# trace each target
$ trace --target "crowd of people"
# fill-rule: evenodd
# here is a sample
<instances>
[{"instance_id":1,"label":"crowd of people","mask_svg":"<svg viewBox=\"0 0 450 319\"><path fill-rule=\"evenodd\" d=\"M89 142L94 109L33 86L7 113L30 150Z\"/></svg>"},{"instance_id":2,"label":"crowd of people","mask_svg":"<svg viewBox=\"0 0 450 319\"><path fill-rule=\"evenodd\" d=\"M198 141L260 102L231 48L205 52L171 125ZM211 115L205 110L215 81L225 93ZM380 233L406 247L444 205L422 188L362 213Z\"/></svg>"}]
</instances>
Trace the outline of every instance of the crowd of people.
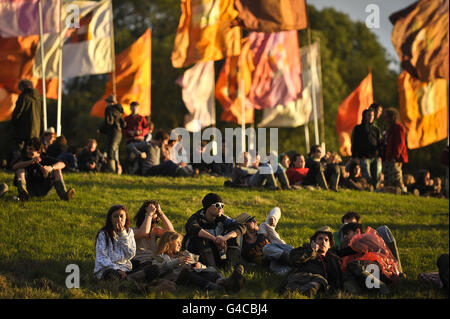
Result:
<instances>
[{"instance_id":1,"label":"crowd of people","mask_svg":"<svg viewBox=\"0 0 450 319\"><path fill-rule=\"evenodd\" d=\"M139 114L139 105L136 101L130 104L131 115L124 116L124 110L113 95L107 96L104 120L97 133L106 135L106 152L100 152L96 138L90 138L82 149L69 145L64 135L56 136L53 126L42 133L42 112L39 95L29 80L22 80L19 84L20 94L12 118L15 133L14 145L9 157L8 166L15 171L14 184L21 200L26 200L31 196L45 196L54 185L61 199L68 200L74 197L75 192L73 188L66 191L62 174L66 172L107 172L133 174L145 176L193 176L204 173L232 177L223 185L233 187L261 187L272 190L283 189L321 189L337 191L343 188L359 190L440 197L448 197L448 188L439 177L432 178L428 170L419 170L416 175L402 173L402 167L408 160L404 126L399 122L397 110L391 108L383 110L382 104L374 103L363 112L362 122L354 128L352 135L352 157L345 163L337 152L324 151L320 145L313 145L306 156L293 150L279 156L272 151L277 160L274 166L268 161L262 162L259 153L252 157L248 151L238 155L234 163L225 163L225 142L215 148L222 147L222 162L205 163L203 155L207 150L207 141L202 141L200 149L193 149L189 159L183 151L181 137L170 139L169 133L162 130L154 132L154 123ZM120 162L119 149L123 137L126 144L126 162L124 170ZM8 191L8 185L4 183L0 185L0 196ZM448 146L442 162L448 168ZM200 163L194 163L195 152L199 153Z\"/></svg>"},{"instance_id":2,"label":"crowd of people","mask_svg":"<svg viewBox=\"0 0 450 319\"><path fill-rule=\"evenodd\" d=\"M122 281L129 280L150 284L156 280L165 280L171 283L165 286L175 290L178 286L195 288L200 290L233 293L239 292L246 284L245 271L246 267L260 267L282 277L277 291L282 295L296 292L311 297L321 294L329 296L342 292L358 295L374 292L388 296L397 283L406 276L403 271L396 241L388 226L384 225L375 229L369 226L364 229L360 215L355 212L348 212L343 216L338 231L334 232L329 226L322 226L314 232L307 243L294 247L286 243L277 231L277 226L281 217L281 209L275 206L269 213L265 221L259 225L255 216L244 212L233 218L224 214L225 204L219 194L209 193L202 200L202 208L189 217L185 225L185 236L177 232L157 201L151 200L144 202L135 216L136 227L130 227L131 219L125 206L113 205L107 213L105 225L98 233L96 239L96 254L94 274L97 279ZM443 254L439 259L439 279L448 290L448 254ZM233 272L227 278L223 274L228 270Z\"/></svg>"}]
</instances>

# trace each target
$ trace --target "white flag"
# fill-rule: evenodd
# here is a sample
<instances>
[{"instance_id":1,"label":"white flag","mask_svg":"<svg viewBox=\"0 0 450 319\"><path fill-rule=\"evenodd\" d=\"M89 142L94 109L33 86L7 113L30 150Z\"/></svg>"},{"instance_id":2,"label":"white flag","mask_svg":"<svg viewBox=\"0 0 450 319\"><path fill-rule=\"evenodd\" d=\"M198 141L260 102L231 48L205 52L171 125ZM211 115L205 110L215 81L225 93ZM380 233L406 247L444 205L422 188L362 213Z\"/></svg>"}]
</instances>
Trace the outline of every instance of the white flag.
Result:
<instances>
[{"instance_id":1,"label":"white flag","mask_svg":"<svg viewBox=\"0 0 450 319\"><path fill-rule=\"evenodd\" d=\"M302 98L295 101L290 102L285 105L279 105L271 109L263 109L263 120L257 125L260 127L297 127L305 124L313 120L313 109L314 101L317 108L317 118L321 117L320 111L322 102L321 97L320 64L320 54L318 41L310 46L303 47L300 51L301 55L303 89L302 94Z\"/></svg>"},{"instance_id":2,"label":"white flag","mask_svg":"<svg viewBox=\"0 0 450 319\"><path fill-rule=\"evenodd\" d=\"M191 68L185 71L185 73L175 82L182 87L182 97L185 105L189 112L185 117L185 128L191 132L196 132L207 126L215 124L214 100L215 96L214 61L198 62Z\"/></svg>"},{"instance_id":3,"label":"white flag","mask_svg":"<svg viewBox=\"0 0 450 319\"><path fill-rule=\"evenodd\" d=\"M63 78L67 78L94 74L102 74L111 72L113 68L112 49L112 9L111 0L104 0L99 2L91 1L76 1L65 3L63 10L64 15L63 46L62 50L63 68L62 72ZM60 42L58 34L49 34L44 36L44 46L46 66L46 78L53 78L58 77L58 71L59 55L58 50ZM42 78L42 72L40 52L40 47L38 47L33 68L33 77ZM72 10L75 6L79 9L79 21L77 18L77 12ZM75 27L73 23L80 23Z\"/></svg>"}]
</instances>

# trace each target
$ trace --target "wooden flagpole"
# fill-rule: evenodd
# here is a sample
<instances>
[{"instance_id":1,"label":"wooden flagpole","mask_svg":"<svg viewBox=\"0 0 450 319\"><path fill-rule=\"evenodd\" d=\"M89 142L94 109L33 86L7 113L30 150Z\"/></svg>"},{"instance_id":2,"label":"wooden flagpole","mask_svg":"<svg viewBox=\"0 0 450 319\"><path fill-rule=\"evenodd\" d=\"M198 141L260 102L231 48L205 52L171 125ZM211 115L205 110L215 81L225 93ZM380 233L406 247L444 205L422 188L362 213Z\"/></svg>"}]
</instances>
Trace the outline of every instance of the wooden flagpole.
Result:
<instances>
[{"instance_id":1,"label":"wooden flagpole","mask_svg":"<svg viewBox=\"0 0 450 319\"><path fill-rule=\"evenodd\" d=\"M42 79L43 101L43 114L44 130L47 130L47 113L46 92L46 87L45 64L44 53L43 32L43 27L42 6L42 0L40 0L38 4L39 12L39 18L40 38L41 56L41 60L42 66L41 64L42 75Z\"/></svg>"}]
</instances>

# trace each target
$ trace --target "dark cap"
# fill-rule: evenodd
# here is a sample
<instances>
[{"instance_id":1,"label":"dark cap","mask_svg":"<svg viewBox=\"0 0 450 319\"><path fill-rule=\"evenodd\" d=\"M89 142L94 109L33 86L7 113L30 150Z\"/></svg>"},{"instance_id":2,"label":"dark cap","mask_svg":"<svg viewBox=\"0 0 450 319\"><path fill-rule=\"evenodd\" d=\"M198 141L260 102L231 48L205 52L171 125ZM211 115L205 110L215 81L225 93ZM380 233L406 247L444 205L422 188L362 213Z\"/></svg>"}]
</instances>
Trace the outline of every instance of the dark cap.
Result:
<instances>
[{"instance_id":1,"label":"dark cap","mask_svg":"<svg viewBox=\"0 0 450 319\"><path fill-rule=\"evenodd\" d=\"M247 213L242 213L235 218L235 219L238 223L245 224L254 220L255 220L255 216L252 216Z\"/></svg>"},{"instance_id":2,"label":"dark cap","mask_svg":"<svg viewBox=\"0 0 450 319\"><path fill-rule=\"evenodd\" d=\"M212 205L219 202L222 203L224 203L223 202L222 198L218 195L214 193L209 193L203 198L202 203L204 209L206 209Z\"/></svg>"}]
</instances>

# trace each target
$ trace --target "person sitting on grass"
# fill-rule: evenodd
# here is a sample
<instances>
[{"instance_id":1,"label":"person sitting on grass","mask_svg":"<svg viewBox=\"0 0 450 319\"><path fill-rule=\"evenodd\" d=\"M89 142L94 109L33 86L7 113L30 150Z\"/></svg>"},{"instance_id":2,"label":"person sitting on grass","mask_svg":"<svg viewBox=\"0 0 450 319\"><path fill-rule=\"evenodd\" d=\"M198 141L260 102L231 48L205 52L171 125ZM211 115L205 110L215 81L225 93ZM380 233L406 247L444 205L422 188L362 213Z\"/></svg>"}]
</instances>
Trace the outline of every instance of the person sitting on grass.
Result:
<instances>
[{"instance_id":1,"label":"person sitting on grass","mask_svg":"<svg viewBox=\"0 0 450 319\"><path fill-rule=\"evenodd\" d=\"M306 163L305 158L303 155L296 153L293 158L293 160L290 167L287 169L286 174L291 185L302 185L302 184L308 173L309 168L305 167Z\"/></svg>"},{"instance_id":2,"label":"person sitting on grass","mask_svg":"<svg viewBox=\"0 0 450 319\"><path fill-rule=\"evenodd\" d=\"M264 222L259 227L255 218L255 217L245 213L240 214L235 220L245 225L247 230L242 238L241 250L243 260L250 264L254 264L268 266L271 271L282 276L287 273L292 269L288 266L289 258L289 252L294 248L286 244L279 236L275 229L276 224L281 214L280 208L276 207L270 212L268 219L267 217L268 222Z\"/></svg>"},{"instance_id":3,"label":"person sitting on grass","mask_svg":"<svg viewBox=\"0 0 450 319\"><path fill-rule=\"evenodd\" d=\"M397 262L400 273L400 277L404 277L406 276L403 272L399 253L396 240L391 231L387 225L383 225L376 228L376 231L390 250ZM361 224L361 218L359 214L355 212L349 211L341 218L342 224L339 229L335 234L335 245L333 248L338 251L343 248L347 247L349 242L344 238L343 230L342 230L345 225L350 223L354 223Z\"/></svg>"},{"instance_id":4,"label":"person sitting on grass","mask_svg":"<svg viewBox=\"0 0 450 319\"><path fill-rule=\"evenodd\" d=\"M18 187L19 197L22 201L26 201L33 196L46 196L54 186L60 199L68 201L73 198L75 194L75 190L71 187L67 192L63 177L62 170L65 166L64 162L55 159L41 154L41 141L37 138L31 138L26 144L26 152L21 160L17 162L12 166L15 173L14 185Z\"/></svg>"},{"instance_id":5,"label":"person sitting on grass","mask_svg":"<svg viewBox=\"0 0 450 319\"><path fill-rule=\"evenodd\" d=\"M153 257L157 247L157 240L167 231L174 231L173 225L162 210L159 203L153 200L147 200L142 204L135 217L136 226L133 230L136 243L136 255L131 261L133 265L133 268L138 268L152 263ZM162 228L158 225L162 221Z\"/></svg>"},{"instance_id":6,"label":"person sitting on grass","mask_svg":"<svg viewBox=\"0 0 450 319\"><path fill-rule=\"evenodd\" d=\"M94 271L94 275L97 279L104 280L132 280L139 281L144 280L148 282L156 278L159 274L159 268L154 265L149 265L140 269L133 269L131 259L135 256L136 250L136 244L133 231L130 227L130 218L126 207L122 205L113 205L107 213L105 225L98 232L95 240L96 246L96 254Z\"/></svg>"},{"instance_id":7,"label":"person sitting on grass","mask_svg":"<svg viewBox=\"0 0 450 319\"><path fill-rule=\"evenodd\" d=\"M298 292L303 295L314 296L319 292L330 293L340 288L342 281L342 275L339 263L339 257L329 250L334 244L332 230L329 226L324 226L315 232L310 238L310 242L300 247L290 250L289 262L292 270L282 283L280 289L280 293L287 293Z\"/></svg>"},{"instance_id":8,"label":"person sitting on grass","mask_svg":"<svg viewBox=\"0 0 450 319\"><path fill-rule=\"evenodd\" d=\"M237 293L242 287L245 281L243 275L244 269L242 265L237 265L232 274L228 279L223 278L216 268L202 264L199 260L199 256L191 253L186 250L181 250L182 235L173 231L167 231L162 236L158 243L156 254L154 258L155 262L160 264L160 269L169 269L171 272L164 276L175 281L177 285L190 286L192 285L203 290L215 290L226 289ZM167 274L167 270L163 271Z\"/></svg>"},{"instance_id":9,"label":"person sitting on grass","mask_svg":"<svg viewBox=\"0 0 450 319\"><path fill-rule=\"evenodd\" d=\"M97 147L98 145L97 141L91 137L88 142L85 148L79 153L78 158L79 170L86 172L100 172L106 165L106 159Z\"/></svg>"},{"instance_id":10,"label":"person sitting on grass","mask_svg":"<svg viewBox=\"0 0 450 319\"><path fill-rule=\"evenodd\" d=\"M224 204L222 198L218 195L214 193L209 193L203 198L202 202L203 208L192 215L185 224L186 234L183 240L183 249L187 250L200 256L200 261L207 266L231 268L240 262L241 250L239 246L240 238L245 232L245 226L237 222L224 214Z\"/></svg>"},{"instance_id":11,"label":"person sitting on grass","mask_svg":"<svg viewBox=\"0 0 450 319\"><path fill-rule=\"evenodd\" d=\"M386 283L397 283L400 273L399 267L397 261L384 241L376 231L370 227L367 227L366 233L362 233L362 225L357 223L348 223L342 227L342 232L346 241L348 242L348 246L339 251L339 256L343 257L341 266L344 273L344 288L351 293L358 294L367 288L367 282L371 282L378 290L382 295L391 293ZM378 269L379 276L372 272L371 268Z\"/></svg>"}]
</instances>

